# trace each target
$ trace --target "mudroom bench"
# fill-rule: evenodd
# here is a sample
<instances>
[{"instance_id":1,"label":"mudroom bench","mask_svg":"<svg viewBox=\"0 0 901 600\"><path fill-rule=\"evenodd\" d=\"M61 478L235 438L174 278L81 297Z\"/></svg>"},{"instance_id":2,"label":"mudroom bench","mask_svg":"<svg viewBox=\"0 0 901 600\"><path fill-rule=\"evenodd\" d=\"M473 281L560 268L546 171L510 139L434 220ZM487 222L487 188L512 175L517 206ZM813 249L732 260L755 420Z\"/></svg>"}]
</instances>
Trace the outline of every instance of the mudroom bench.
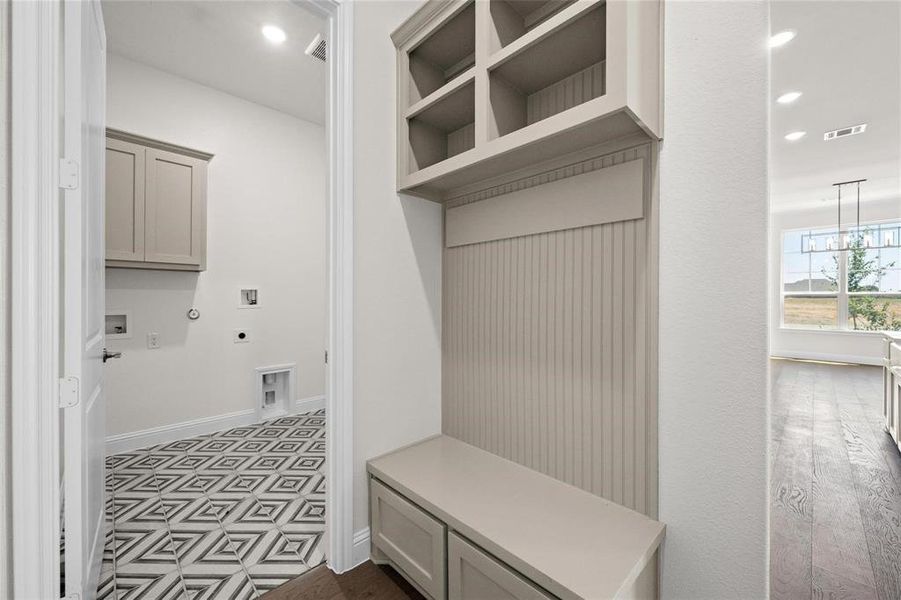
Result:
<instances>
[{"instance_id":1,"label":"mudroom bench","mask_svg":"<svg viewBox=\"0 0 901 600\"><path fill-rule=\"evenodd\" d=\"M665 533L665 525L631 510L450 437L440 435L368 462L372 562L391 565L426 596L435 600L498 600L657 599L657 552Z\"/></svg>"}]
</instances>

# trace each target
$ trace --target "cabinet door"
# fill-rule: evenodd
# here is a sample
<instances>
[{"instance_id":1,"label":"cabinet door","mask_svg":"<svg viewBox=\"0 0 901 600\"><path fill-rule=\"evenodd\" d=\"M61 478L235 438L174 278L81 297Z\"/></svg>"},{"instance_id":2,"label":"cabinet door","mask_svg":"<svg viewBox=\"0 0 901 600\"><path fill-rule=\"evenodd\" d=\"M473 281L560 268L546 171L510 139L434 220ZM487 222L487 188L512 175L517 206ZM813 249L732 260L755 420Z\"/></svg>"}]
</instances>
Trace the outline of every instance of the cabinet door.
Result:
<instances>
[{"instance_id":1,"label":"cabinet door","mask_svg":"<svg viewBox=\"0 0 901 600\"><path fill-rule=\"evenodd\" d=\"M206 161L152 148L146 148L145 260L149 262L188 265L202 265L205 258L205 231Z\"/></svg>"},{"instance_id":2,"label":"cabinet door","mask_svg":"<svg viewBox=\"0 0 901 600\"><path fill-rule=\"evenodd\" d=\"M370 483L372 543L415 583L434 600L445 600L445 528L443 524L374 479Z\"/></svg>"},{"instance_id":3,"label":"cabinet door","mask_svg":"<svg viewBox=\"0 0 901 600\"><path fill-rule=\"evenodd\" d=\"M892 397L888 407L888 414L885 416L888 421L888 433L895 439L895 443L901 446L901 367L892 367Z\"/></svg>"},{"instance_id":4,"label":"cabinet door","mask_svg":"<svg viewBox=\"0 0 901 600\"><path fill-rule=\"evenodd\" d=\"M883 358L883 414L886 429L890 430L892 425L891 420L891 414L892 392L893 388L892 381L891 365L888 357Z\"/></svg>"},{"instance_id":5,"label":"cabinet door","mask_svg":"<svg viewBox=\"0 0 901 600\"><path fill-rule=\"evenodd\" d=\"M145 176L145 148L136 144L108 138L106 144L105 234L106 240L106 260L114 260L143 261L145 248Z\"/></svg>"},{"instance_id":6,"label":"cabinet door","mask_svg":"<svg viewBox=\"0 0 901 600\"><path fill-rule=\"evenodd\" d=\"M552 600L552 596L545 593L517 573L471 544L452 531L448 536L448 600Z\"/></svg>"}]
</instances>

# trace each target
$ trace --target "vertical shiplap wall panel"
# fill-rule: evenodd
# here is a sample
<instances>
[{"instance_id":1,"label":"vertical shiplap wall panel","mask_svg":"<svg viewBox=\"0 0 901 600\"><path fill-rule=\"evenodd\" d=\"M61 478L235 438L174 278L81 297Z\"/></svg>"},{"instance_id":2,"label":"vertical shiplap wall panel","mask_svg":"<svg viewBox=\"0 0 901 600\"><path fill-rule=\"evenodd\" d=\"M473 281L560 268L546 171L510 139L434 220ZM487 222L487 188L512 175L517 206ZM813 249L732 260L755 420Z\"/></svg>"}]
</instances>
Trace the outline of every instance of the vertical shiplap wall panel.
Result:
<instances>
[{"instance_id":1,"label":"vertical shiplap wall panel","mask_svg":"<svg viewBox=\"0 0 901 600\"><path fill-rule=\"evenodd\" d=\"M606 90L606 65L605 61L601 61L551 85L527 96L527 125L531 124L587 101L604 95Z\"/></svg>"},{"instance_id":2,"label":"vertical shiplap wall panel","mask_svg":"<svg viewBox=\"0 0 901 600\"><path fill-rule=\"evenodd\" d=\"M652 178L657 154L649 144L641 146L453 200L449 207L642 157L646 158L645 183L645 218L447 248L444 259L444 294L443 428L445 433L647 514L657 515L657 387L656 378L657 210Z\"/></svg>"}]
</instances>

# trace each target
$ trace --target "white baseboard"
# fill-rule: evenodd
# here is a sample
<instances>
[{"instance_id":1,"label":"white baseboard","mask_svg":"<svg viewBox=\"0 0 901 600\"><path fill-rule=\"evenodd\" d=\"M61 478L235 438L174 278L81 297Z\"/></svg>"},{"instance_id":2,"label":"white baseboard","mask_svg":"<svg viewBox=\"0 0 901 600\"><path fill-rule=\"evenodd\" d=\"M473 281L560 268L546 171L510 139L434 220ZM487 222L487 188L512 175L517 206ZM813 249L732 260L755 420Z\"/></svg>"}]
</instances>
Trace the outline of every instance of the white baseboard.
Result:
<instances>
[{"instance_id":1,"label":"white baseboard","mask_svg":"<svg viewBox=\"0 0 901 600\"><path fill-rule=\"evenodd\" d=\"M295 406L295 414L301 414L311 412L322 409L325 409L326 405L326 400L325 395L321 395L297 400Z\"/></svg>"},{"instance_id":2,"label":"white baseboard","mask_svg":"<svg viewBox=\"0 0 901 600\"><path fill-rule=\"evenodd\" d=\"M236 427L251 425L260 422L255 410L250 409L168 425L106 437L106 455L121 453L201 435L205 435ZM325 395L296 400L293 414L311 412L325 407Z\"/></svg>"},{"instance_id":3,"label":"white baseboard","mask_svg":"<svg viewBox=\"0 0 901 600\"><path fill-rule=\"evenodd\" d=\"M774 352L772 358L782 358L819 361L846 363L852 364L871 365L881 366L883 359L881 356L877 357L853 355L808 352L789 351L785 352Z\"/></svg>"},{"instance_id":4,"label":"white baseboard","mask_svg":"<svg viewBox=\"0 0 901 600\"><path fill-rule=\"evenodd\" d=\"M355 533L353 537L352 559L353 563L352 568L356 567L370 559L370 529L367 527Z\"/></svg>"}]
</instances>

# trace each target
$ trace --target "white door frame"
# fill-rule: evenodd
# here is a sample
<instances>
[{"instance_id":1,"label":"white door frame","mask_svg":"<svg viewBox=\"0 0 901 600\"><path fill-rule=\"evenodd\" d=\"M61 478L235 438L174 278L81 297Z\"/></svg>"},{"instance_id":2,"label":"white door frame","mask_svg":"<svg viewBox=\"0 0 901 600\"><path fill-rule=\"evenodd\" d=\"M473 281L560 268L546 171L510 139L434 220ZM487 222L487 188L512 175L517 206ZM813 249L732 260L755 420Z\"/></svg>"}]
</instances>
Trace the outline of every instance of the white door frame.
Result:
<instances>
[{"instance_id":1,"label":"white door frame","mask_svg":"<svg viewBox=\"0 0 901 600\"><path fill-rule=\"evenodd\" d=\"M326 463L327 473L326 512L327 564L336 574L354 568L353 493L353 216L354 209L353 174L353 2L346 0L294 0L298 5L326 18L329 24L327 40L328 92L326 125L328 142L329 194L329 350L326 401Z\"/></svg>"},{"instance_id":2,"label":"white door frame","mask_svg":"<svg viewBox=\"0 0 901 600\"><path fill-rule=\"evenodd\" d=\"M60 450L59 446L60 308L60 232L59 143L61 106L59 101L62 1L45 2L13 2L10 10L11 210L10 264L11 268L11 470L13 589L14 598L58 598L59 591ZM329 358L327 382L327 481L326 522L328 543L327 558L329 567L339 573L353 567L353 344L353 188L352 3L344 0L295 0L329 19L329 95L327 128L329 149Z\"/></svg>"},{"instance_id":3,"label":"white door frame","mask_svg":"<svg viewBox=\"0 0 901 600\"><path fill-rule=\"evenodd\" d=\"M61 115L59 99L61 66L59 62L61 10L60 2L13 2L10 10L11 198L11 380L12 528L13 598L57 598L59 594L59 550L60 494L58 385L60 373L59 355L60 261L60 203L62 195L58 185L59 136Z\"/></svg>"}]
</instances>

